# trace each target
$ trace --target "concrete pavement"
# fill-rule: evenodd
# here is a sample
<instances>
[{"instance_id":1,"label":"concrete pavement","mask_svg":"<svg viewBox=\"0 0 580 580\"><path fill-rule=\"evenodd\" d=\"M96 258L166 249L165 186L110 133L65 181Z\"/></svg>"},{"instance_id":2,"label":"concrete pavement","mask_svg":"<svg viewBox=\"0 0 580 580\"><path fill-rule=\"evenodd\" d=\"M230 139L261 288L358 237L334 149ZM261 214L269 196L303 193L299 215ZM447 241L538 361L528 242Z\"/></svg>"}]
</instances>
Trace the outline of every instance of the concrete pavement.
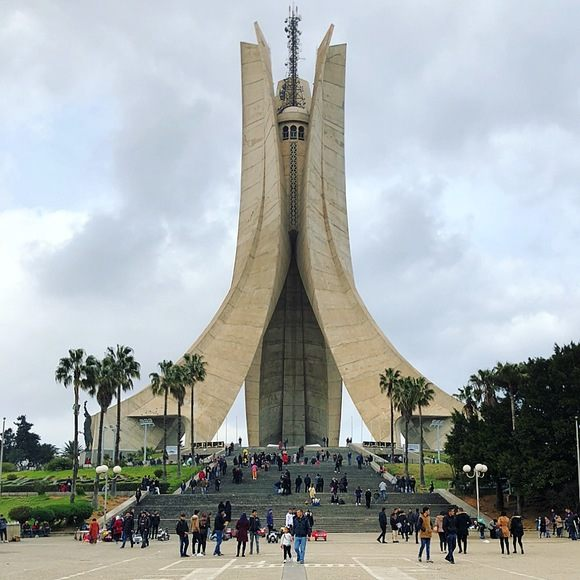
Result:
<instances>
[{"instance_id":1,"label":"concrete pavement","mask_svg":"<svg viewBox=\"0 0 580 580\"><path fill-rule=\"evenodd\" d=\"M432 564L417 562L417 547L414 542L382 545L377 543L375 534L338 534L329 536L329 542L308 542L305 566L294 563L283 564L280 545L262 543L260 555L235 558L235 544L232 540L223 544L224 557L178 558L178 540L174 534L169 542L153 541L148 549L126 547L123 551L113 544L88 545L66 537L28 539L18 543L0 544L0 577L4 580L93 580L104 577L125 580L208 580L234 578L244 580L280 579L285 580L347 580L450 579L528 578L534 580L557 580L577 577L580 543L562 539L539 540L530 534L524 537L525 555L501 556L498 541L483 542L471 536L467 556L456 554L456 566L446 563L433 541ZM208 545L208 554L214 549L211 541Z\"/></svg>"}]
</instances>

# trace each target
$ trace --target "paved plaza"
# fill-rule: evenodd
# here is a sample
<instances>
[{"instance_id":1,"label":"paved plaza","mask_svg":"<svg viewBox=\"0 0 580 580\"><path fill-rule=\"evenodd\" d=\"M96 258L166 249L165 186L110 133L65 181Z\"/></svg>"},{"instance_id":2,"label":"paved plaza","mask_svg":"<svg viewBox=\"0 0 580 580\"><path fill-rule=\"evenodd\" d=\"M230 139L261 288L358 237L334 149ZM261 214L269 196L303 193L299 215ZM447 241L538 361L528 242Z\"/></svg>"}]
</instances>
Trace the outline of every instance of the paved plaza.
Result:
<instances>
[{"instance_id":1,"label":"paved plaza","mask_svg":"<svg viewBox=\"0 0 580 580\"><path fill-rule=\"evenodd\" d=\"M235 542L230 541L223 544L224 557L178 558L178 540L174 535L169 542L154 542L146 549L126 547L123 551L113 544L91 545L74 541L68 537L42 538L7 544L0 544L0 578L7 580L33 579L52 580L92 579L105 578L135 580L207 580L232 578L247 579L323 580L414 579L452 579L527 578L537 580L548 580L577 578L579 574L578 558L580 543L557 539L541 540L525 536L526 555L501 556L498 542L483 542L473 538L467 556L457 554L455 566L444 561L438 549L432 552L433 564L417 562L416 543L378 544L373 534L338 534L330 537L328 542L308 542L305 566L294 563L282 565L282 552L279 545L262 544L260 555L235 558Z\"/></svg>"}]
</instances>

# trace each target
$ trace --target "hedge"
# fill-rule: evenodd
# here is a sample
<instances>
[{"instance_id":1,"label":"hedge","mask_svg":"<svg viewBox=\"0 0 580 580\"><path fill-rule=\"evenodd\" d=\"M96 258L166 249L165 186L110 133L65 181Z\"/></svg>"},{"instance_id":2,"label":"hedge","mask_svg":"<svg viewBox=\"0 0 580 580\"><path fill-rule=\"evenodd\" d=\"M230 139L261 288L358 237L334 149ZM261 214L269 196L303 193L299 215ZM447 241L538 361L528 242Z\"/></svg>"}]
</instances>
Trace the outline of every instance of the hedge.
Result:
<instances>
[{"instance_id":1,"label":"hedge","mask_svg":"<svg viewBox=\"0 0 580 580\"><path fill-rule=\"evenodd\" d=\"M9 516L11 520L17 521L21 524L27 521L31 518L31 508L27 506L19 506L12 508L9 512Z\"/></svg>"},{"instance_id":2,"label":"hedge","mask_svg":"<svg viewBox=\"0 0 580 580\"><path fill-rule=\"evenodd\" d=\"M46 464L45 469L49 471L59 471L71 469L73 468L73 463L71 459L66 457L55 457Z\"/></svg>"},{"instance_id":3,"label":"hedge","mask_svg":"<svg viewBox=\"0 0 580 580\"><path fill-rule=\"evenodd\" d=\"M14 463L7 462L3 462L2 465L2 469L3 473L13 472L16 471L16 468Z\"/></svg>"}]
</instances>

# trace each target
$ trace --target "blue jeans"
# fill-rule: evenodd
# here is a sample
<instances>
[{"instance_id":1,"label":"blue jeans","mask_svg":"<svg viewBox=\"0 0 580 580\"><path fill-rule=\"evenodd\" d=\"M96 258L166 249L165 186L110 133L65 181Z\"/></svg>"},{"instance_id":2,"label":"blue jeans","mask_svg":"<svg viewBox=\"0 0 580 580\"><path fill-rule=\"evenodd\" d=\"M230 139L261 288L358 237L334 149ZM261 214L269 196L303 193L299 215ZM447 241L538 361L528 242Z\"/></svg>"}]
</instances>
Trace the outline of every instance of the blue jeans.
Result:
<instances>
[{"instance_id":1,"label":"blue jeans","mask_svg":"<svg viewBox=\"0 0 580 580\"><path fill-rule=\"evenodd\" d=\"M187 533L185 533L180 536L180 555L184 557L187 553L188 548L189 544L189 538Z\"/></svg>"},{"instance_id":2,"label":"blue jeans","mask_svg":"<svg viewBox=\"0 0 580 580\"><path fill-rule=\"evenodd\" d=\"M429 538L421 538L421 544L418 556L419 560L421 558L424 550L426 551L426 556L427 560L430 560L430 545L431 539Z\"/></svg>"},{"instance_id":3,"label":"blue jeans","mask_svg":"<svg viewBox=\"0 0 580 580\"><path fill-rule=\"evenodd\" d=\"M297 561L303 563L304 563L305 551L306 547L307 539L306 537L300 537L296 536L295 539L294 548L296 553Z\"/></svg>"},{"instance_id":4,"label":"blue jeans","mask_svg":"<svg viewBox=\"0 0 580 580\"><path fill-rule=\"evenodd\" d=\"M448 533L446 538L447 542L448 553L446 557L447 561L454 562L454 558L453 553L456 547L457 541L457 535L454 533Z\"/></svg>"},{"instance_id":5,"label":"blue jeans","mask_svg":"<svg viewBox=\"0 0 580 580\"><path fill-rule=\"evenodd\" d=\"M218 555L221 554L221 546L223 538L223 531L221 530L215 530L215 534L216 544L214 551L214 555Z\"/></svg>"}]
</instances>

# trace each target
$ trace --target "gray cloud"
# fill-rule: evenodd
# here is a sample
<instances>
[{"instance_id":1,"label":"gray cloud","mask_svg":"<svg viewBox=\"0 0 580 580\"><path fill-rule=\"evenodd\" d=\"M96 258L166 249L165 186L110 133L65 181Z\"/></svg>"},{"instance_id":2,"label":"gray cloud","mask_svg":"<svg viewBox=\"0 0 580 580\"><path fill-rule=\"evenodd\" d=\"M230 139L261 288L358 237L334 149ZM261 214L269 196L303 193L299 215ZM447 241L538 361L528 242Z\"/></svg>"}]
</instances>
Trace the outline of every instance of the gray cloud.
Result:
<instances>
[{"instance_id":1,"label":"gray cloud","mask_svg":"<svg viewBox=\"0 0 580 580\"><path fill-rule=\"evenodd\" d=\"M11 295L10 312L0 313L0 371L17 394L4 411L10 416L25 410L56 444L69 437L70 394L52 383L53 367L69 347L80 345L99 355L107 345L121 342L133 345L147 375L159 359L178 357L210 319L229 286L235 246L241 138L239 41L253 41L252 22L258 19L271 45L275 78L284 75L285 45L283 22L286 6L254 1L220 6L186 2L145 6L133 1L70 5L59 1L0 7L0 172L0 210L22 207L77 211L85 223L69 240L59 243L32 242L33 249L18 253L19 274L2 283ZM359 4L327 0L303 6L303 76L312 79L316 47L330 22L335 22L335 42L348 42L346 148L351 237L356 279L370 310L392 341L415 365L443 387L453 391L476 369L504 360L549 353L553 343L577 339L579 204L579 39L576 29L580 8L575 2L418 2L401 6L376 0ZM75 171L55 171L68 162ZM8 265L0 246L0 266ZM76 142L83 155L71 155Z\"/></svg>"}]
</instances>

